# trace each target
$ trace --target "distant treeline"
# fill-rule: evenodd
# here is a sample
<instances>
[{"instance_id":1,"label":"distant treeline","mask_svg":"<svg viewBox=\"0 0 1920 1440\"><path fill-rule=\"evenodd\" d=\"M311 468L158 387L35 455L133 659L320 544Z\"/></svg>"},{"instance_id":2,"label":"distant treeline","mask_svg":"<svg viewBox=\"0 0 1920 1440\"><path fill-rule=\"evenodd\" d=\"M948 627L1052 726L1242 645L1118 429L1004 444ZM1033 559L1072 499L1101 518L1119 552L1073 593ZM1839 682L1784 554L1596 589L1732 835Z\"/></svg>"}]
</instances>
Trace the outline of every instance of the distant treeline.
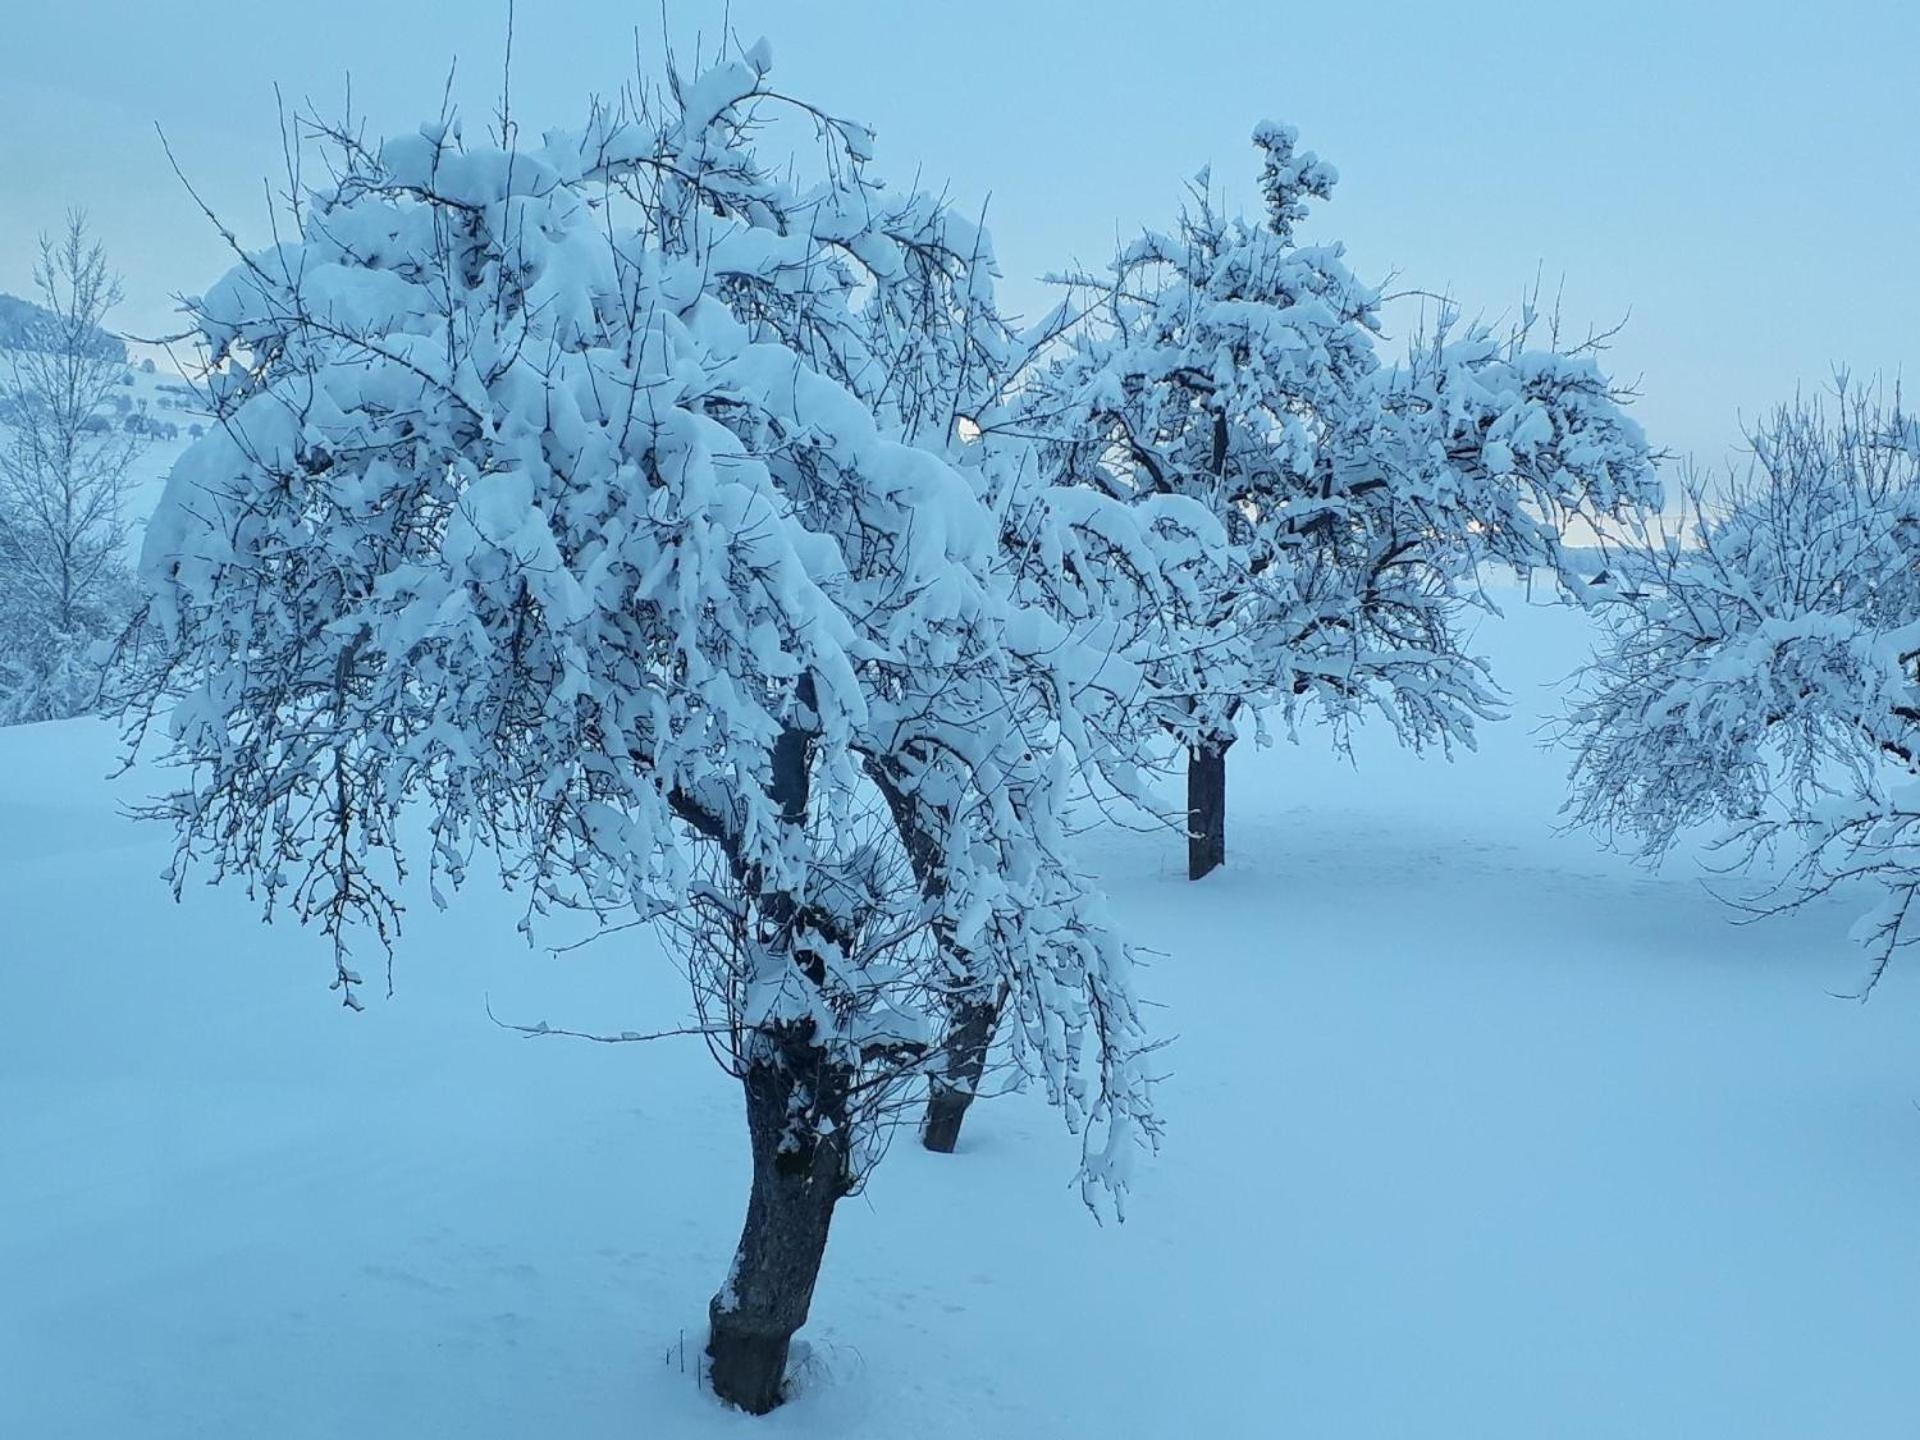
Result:
<instances>
[{"instance_id":1,"label":"distant treeline","mask_svg":"<svg viewBox=\"0 0 1920 1440\"><path fill-rule=\"evenodd\" d=\"M0 293L0 348L25 349L46 349L49 329L57 323L54 316L41 306L10 294ZM124 363L127 359L126 347L121 339L96 328L86 350L91 355Z\"/></svg>"}]
</instances>

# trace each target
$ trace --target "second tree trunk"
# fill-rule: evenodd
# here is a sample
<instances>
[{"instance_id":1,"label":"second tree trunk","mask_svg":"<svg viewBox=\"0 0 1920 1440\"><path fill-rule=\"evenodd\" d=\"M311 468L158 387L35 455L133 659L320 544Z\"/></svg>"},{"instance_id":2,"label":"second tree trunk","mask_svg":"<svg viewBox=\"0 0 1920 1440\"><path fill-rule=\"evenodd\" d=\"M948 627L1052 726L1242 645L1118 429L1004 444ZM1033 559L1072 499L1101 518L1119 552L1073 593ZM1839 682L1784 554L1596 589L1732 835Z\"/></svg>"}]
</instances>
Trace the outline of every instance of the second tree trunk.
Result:
<instances>
[{"instance_id":1,"label":"second tree trunk","mask_svg":"<svg viewBox=\"0 0 1920 1440\"><path fill-rule=\"evenodd\" d=\"M930 1076L930 1092L922 1133L924 1147L931 1151L950 1154L955 1148L968 1109L977 1095L1003 999L998 996L991 1000L964 1001L956 1007L945 1038L942 1068Z\"/></svg>"},{"instance_id":2,"label":"second tree trunk","mask_svg":"<svg viewBox=\"0 0 1920 1440\"><path fill-rule=\"evenodd\" d=\"M1231 740L1210 740L1189 749L1188 793L1189 879L1198 880L1225 862L1226 854L1225 828L1226 808L1226 756Z\"/></svg>"}]
</instances>

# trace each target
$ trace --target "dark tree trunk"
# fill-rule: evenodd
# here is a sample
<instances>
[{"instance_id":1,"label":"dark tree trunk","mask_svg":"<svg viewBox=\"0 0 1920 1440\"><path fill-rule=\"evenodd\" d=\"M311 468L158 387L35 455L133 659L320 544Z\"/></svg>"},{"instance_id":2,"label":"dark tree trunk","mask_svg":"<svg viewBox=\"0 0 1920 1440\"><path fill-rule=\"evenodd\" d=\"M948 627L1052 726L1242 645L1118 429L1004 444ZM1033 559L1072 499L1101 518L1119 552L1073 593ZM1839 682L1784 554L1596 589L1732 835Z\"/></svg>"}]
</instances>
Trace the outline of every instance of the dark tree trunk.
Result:
<instances>
[{"instance_id":1,"label":"dark tree trunk","mask_svg":"<svg viewBox=\"0 0 1920 1440\"><path fill-rule=\"evenodd\" d=\"M1189 879L1199 880L1223 863L1226 856L1225 828L1226 808L1226 758L1231 739L1210 739L1189 750L1188 797Z\"/></svg>"},{"instance_id":2,"label":"dark tree trunk","mask_svg":"<svg viewBox=\"0 0 1920 1440\"><path fill-rule=\"evenodd\" d=\"M752 1186L746 1220L728 1282L710 1304L709 1374L716 1396L751 1413L763 1414L780 1405L791 1338L807 1319L835 1205L851 1186L847 1091L851 1077L812 1042L807 1032L793 1029L759 1037L762 1050L743 1079L752 1153Z\"/></svg>"},{"instance_id":3,"label":"dark tree trunk","mask_svg":"<svg viewBox=\"0 0 1920 1440\"><path fill-rule=\"evenodd\" d=\"M1004 987L993 999L961 1002L955 1009L944 1038L941 1068L930 1076L930 1093L921 1135L925 1149L939 1153L953 1153L967 1112L977 1094L1005 994Z\"/></svg>"}]
</instances>

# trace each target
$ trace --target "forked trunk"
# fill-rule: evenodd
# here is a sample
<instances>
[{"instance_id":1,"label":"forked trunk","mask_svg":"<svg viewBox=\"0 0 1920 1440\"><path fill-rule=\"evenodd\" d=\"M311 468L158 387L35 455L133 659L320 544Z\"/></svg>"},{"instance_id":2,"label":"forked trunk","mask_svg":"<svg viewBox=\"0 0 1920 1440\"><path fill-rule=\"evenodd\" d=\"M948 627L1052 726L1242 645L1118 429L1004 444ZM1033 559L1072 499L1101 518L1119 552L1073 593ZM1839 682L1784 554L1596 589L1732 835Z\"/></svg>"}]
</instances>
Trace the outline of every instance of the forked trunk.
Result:
<instances>
[{"instance_id":1,"label":"forked trunk","mask_svg":"<svg viewBox=\"0 0 1920 1440\"><path fill-rule=\"evenodd\" d=\"M1197 881L1223 864L1226 856L1225 829L1226 807L1226 755L1232 740L1211 739L1189 749L1188 798L1189 878Z\"/></svg>"},{"instance_id":2,"label":"forked trunk","mask_svg":"<svg viewBox=\"0 0 1920 1440\"><path fill-rule=\"evenodd\" d=\"M976 1097L1005 995L1004 986L993 999L962 1002L954 1011L943 1044L944 1055L941 1068L931 1075L929 1099L922 1129L923 1145L930 1151L949 1154L954 1150L969 1107Z\"/></svg>"},{"instance_id":3,"label":"forked trunk","mask_svg":"<svg viewBox=\"0 0 1920 1440\"><path fill-rule=\"evenodd\" d=\"M762 1038L763 1055L752 1062L743 1080L752 1154L752 1186L745 1224L728 1281L710 1303L709 1375L716 1396L751 1413L763 1414L781 1404L790 1342L807 1318L836 1203L850 1188L848 1073L802 1033L790 1030Z\"/></svg>"}]
</instances>

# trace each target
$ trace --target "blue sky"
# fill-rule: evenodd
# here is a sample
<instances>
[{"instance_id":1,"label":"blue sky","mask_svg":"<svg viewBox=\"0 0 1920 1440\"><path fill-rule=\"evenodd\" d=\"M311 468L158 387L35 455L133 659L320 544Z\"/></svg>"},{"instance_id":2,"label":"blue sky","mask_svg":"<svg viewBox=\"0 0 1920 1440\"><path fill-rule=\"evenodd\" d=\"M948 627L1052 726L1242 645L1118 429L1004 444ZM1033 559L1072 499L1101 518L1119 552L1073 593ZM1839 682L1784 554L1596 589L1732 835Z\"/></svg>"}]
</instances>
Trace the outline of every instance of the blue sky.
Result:
<instances>
[{"instance_id":1,"label":"blue sky","mask_svg":"<svg viewBox=\"0 0 1920 1440\"><path fill-rule=\"evenodd\" d=\"M1639 414L1657 443L1713 461L1738 441L1738 417L1825 377L1836 363L1892 374L1920 351L1920 7L1892 3L1515 5L895 3L734 0L734 31L772 39L779 85L878 128L884 173L939 182L988 209L1012 304L1038 309L1042 270L1104 260L1119 232L1168 220L1186 177L1208 162L1231 199L1250 197L1255 166L1246 136L1261 118L1288 120L1343 176L1309 236L1344 239L1361 274L1453 293L1471 312L1506 314L1538 271L1577 327L1632 317L1612 356L1616 370L1643 383ZM0 289L25 290L32 237L74 203L88 207L128 284L122 323L139 332L173 327L169 294L206 287L224 265L218 241L168 170L153 127L164 126L185 169L245 240L263 239L264 183L280 167L272 85L335 109L351 70L356 105L379 131L407 128L436 108L450 59L460 60L456 94L476 121L498 94L506 5L334 0L326 6L213 7L80 0L10 14L0 65ZM633 71L636 27L642 64L659 62L659 7L521 0L513 78L515 110L527 129L575 122L589 92L612 90ZM720 31L721 5L672 0L669 26L683 48Z\"/></svg>"}]
</instances>

